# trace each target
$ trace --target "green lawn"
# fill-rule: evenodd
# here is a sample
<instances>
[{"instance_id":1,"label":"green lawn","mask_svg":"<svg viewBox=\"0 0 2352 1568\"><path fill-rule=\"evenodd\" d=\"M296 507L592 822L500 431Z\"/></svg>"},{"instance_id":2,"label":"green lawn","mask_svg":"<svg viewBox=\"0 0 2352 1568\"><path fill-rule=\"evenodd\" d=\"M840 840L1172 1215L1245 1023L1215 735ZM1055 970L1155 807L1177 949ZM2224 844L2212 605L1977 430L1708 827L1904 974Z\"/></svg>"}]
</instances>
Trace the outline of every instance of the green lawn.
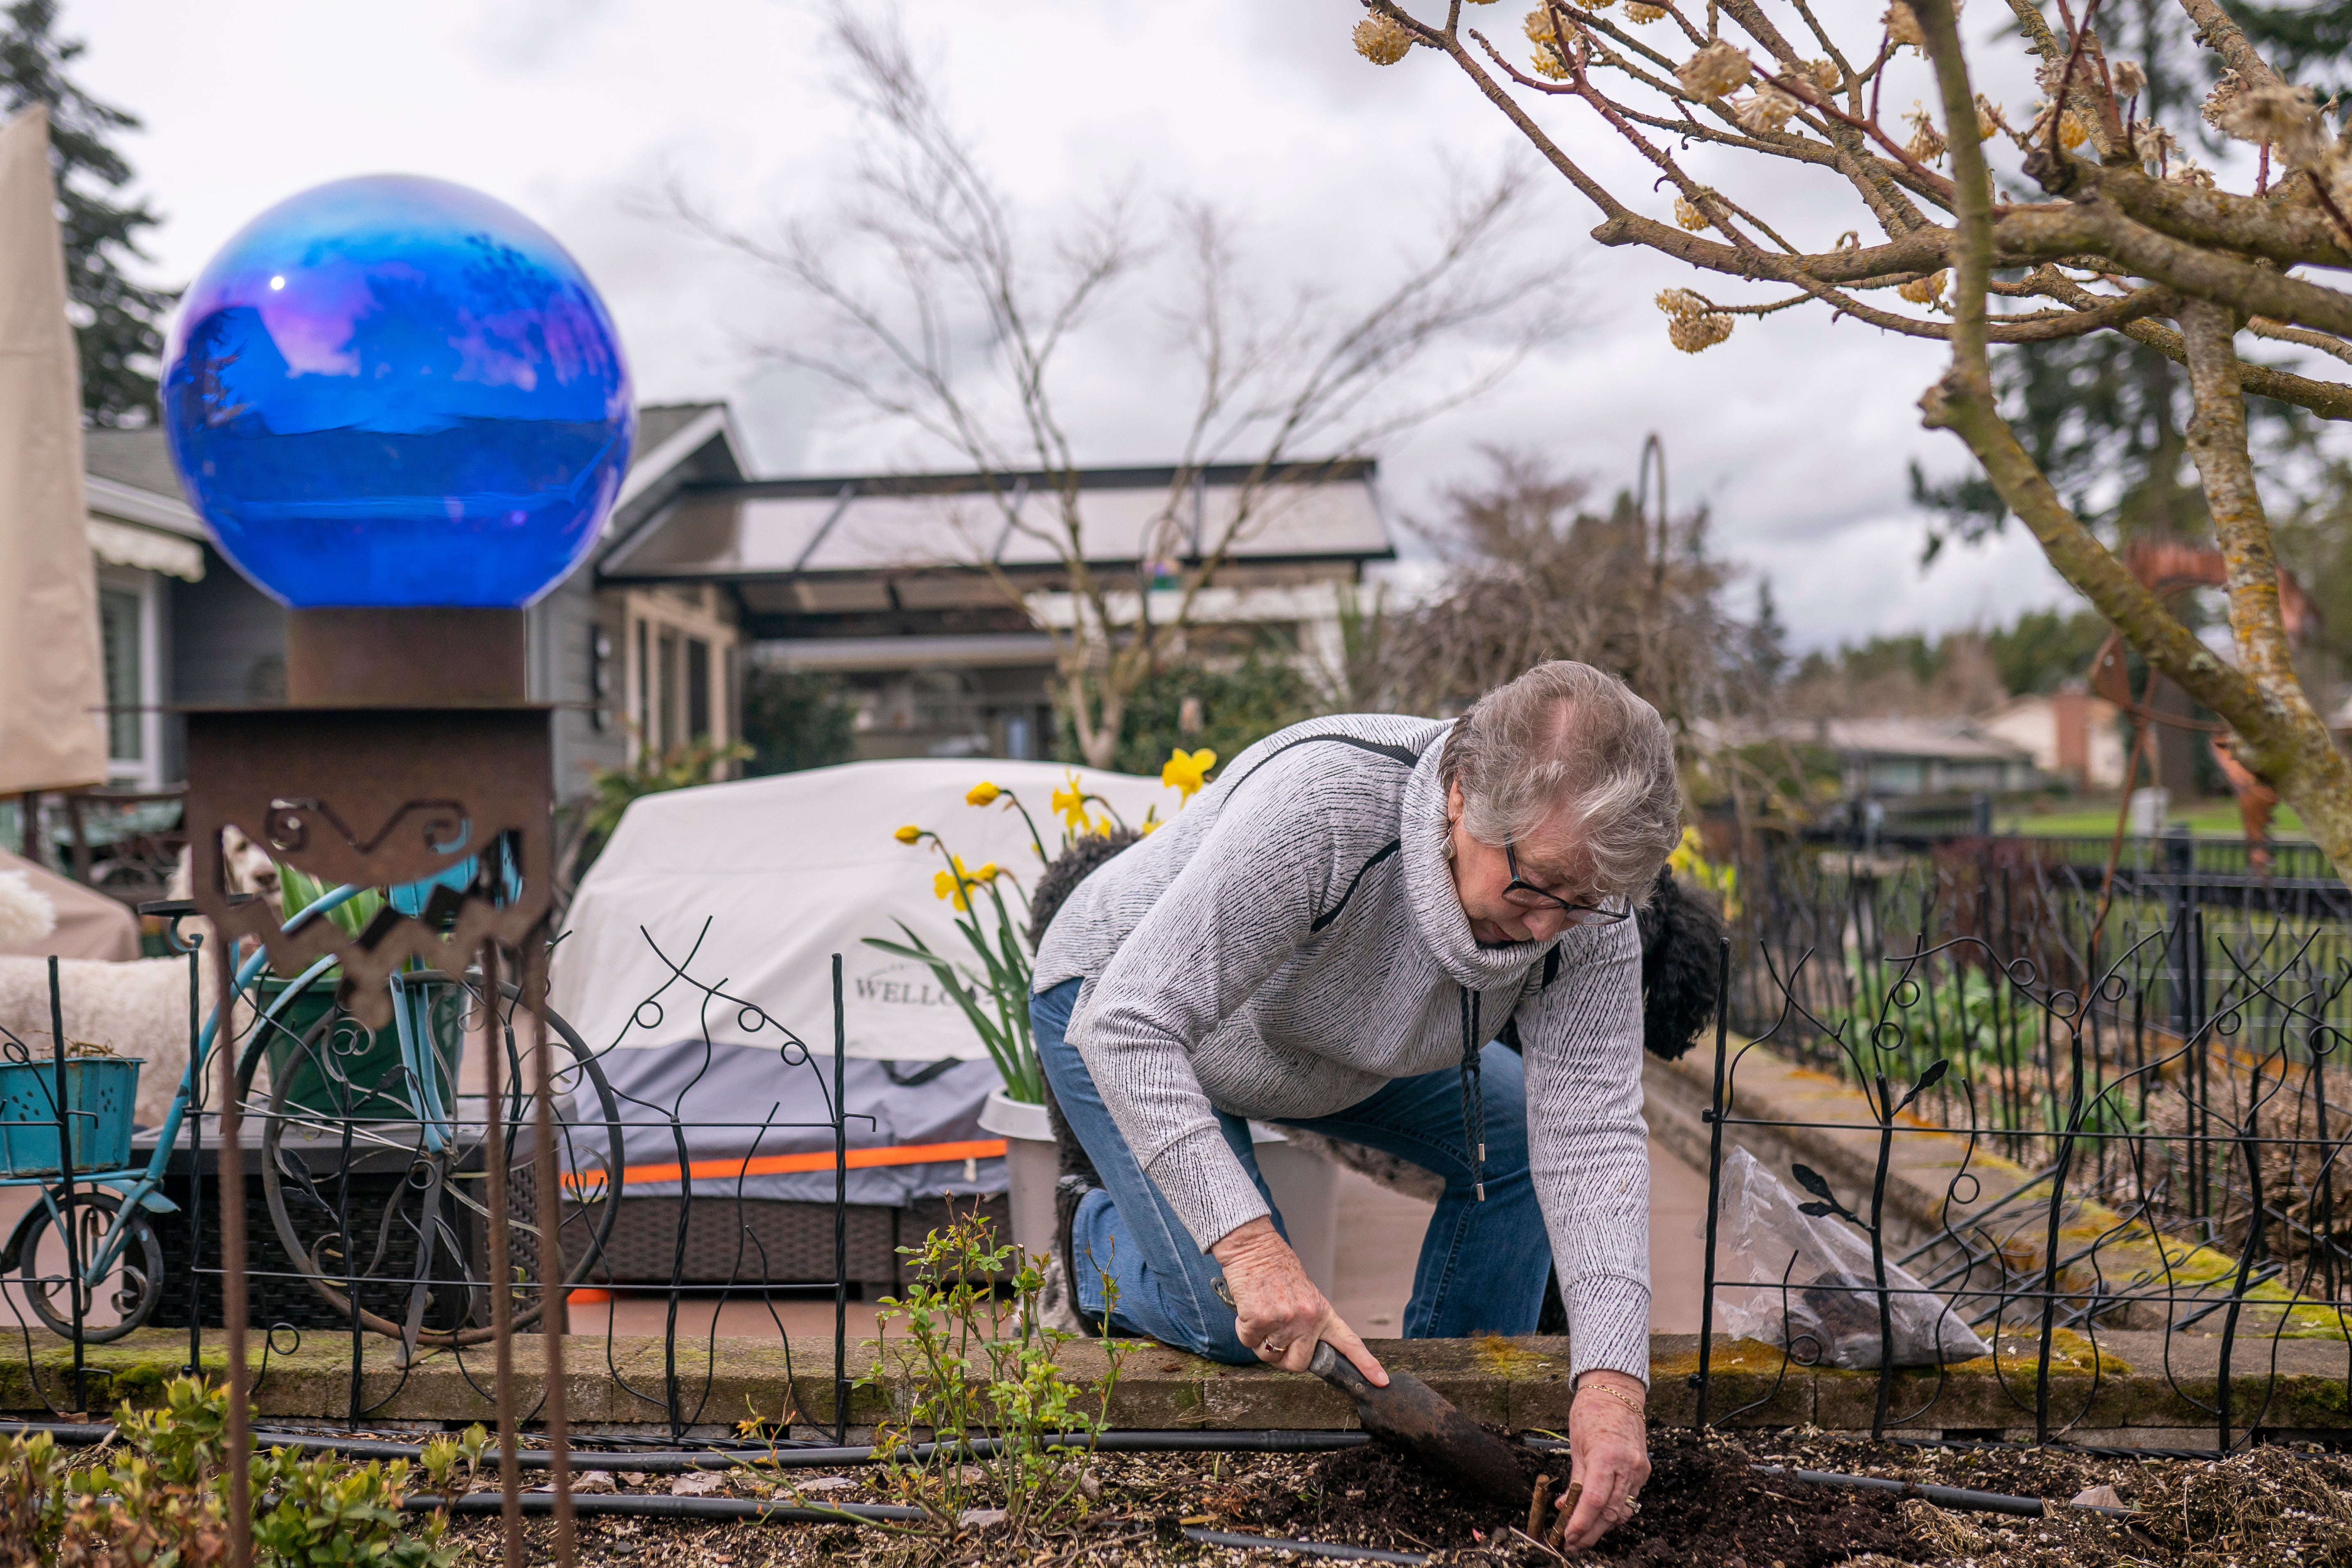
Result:
<instances>
[{"instance_id":1,"label":"green lawn","mask_svg":"<svg viewBox=\"0 0 2352 1568\"><path fill-rule=\"evenodd\" d=\"M2031 836L2081 837L2107 837L2115 831L2120 804L2112 801L2105 803L2068 802L2059 809L2044 813L1996 811L1996 831ZM2231 800L2198 801L2175 807L2169 819L2188 822L2199 837L2238 838L2243 836L2242 822L2235 804ZM2306 838L2295 812L2283 805L2273 816L2270 836L2276 840Z\"/></svg>"}]
</instances>

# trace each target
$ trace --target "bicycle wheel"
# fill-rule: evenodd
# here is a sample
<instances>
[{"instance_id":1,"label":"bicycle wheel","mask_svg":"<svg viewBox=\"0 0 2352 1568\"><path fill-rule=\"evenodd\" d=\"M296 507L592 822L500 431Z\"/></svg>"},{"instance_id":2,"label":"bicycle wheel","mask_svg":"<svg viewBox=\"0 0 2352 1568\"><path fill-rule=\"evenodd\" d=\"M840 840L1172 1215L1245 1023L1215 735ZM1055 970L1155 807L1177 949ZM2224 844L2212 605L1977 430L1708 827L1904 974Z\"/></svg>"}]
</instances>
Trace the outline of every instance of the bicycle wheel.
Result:
<instances>
[{"instance_id":1,"label":"bicycle wheel","mask_svg":"<svg viewBox=\"0 0 2352 1568\"><path fill-rule=\"evenodd\" d=\"M32 1213L19 1252L19 1283L32 1310L45 1326L65 1339L74 1336L73 1260L88 1260L103 1246L122 1211L122 1198L103 1189L59 1189ZM160 1300L164 1274L162 1243L145 1210L134 1209L121 1221L125 1235L114 1266L84 1298L81 1333L85 1344L116 1341L142 1325ZM61 1216L68 1229L61 1233L57 1223Z\"/></svg>"},{"instance_id":2,"label":"bicycle wheel","mask_svg":"<svg viewBox=\"0 0 2352 1568\"><path fill-rule=\"evenodd\" d=\"M355 1027L340 1009L329 1012L306 1037L302 1050L317 1069L309 1075L273 1068L261 1162L265 1194L277 1237L313 1290L341 1318L352 1317L352 1286L358 1284L358 1322L373 1332L404 1339L415 1315L417 1344L442 1347L483 1343L493 1336L491 1291L466 1242L488 1225L488 1205L477 1190L496 1173L466 1168L467 1150L427 1146L430 1099L457 1081L455 1045L469 1023L501 1052L503 1095L498 1110L508 1151L528 1143L535 1114L534 1100L521 1091L523 1058L512 1027L519 990L503 984L496 1028L483 1019L478 976L461 984L431 972L407 976L406 983L444 986L435 1003L438 1084L429 1087L405 1074L345 1088L340 1100L318 1104L315 1086L334 1080L337 1030ZM590 1048L560 1016L546 1008L538 1014L557 1050L557 1089L572 1102L557 1125L559 1166L569 1173L562 1223L566 1287L586 1279L601 1258L615 1220L624 1152L618 1100ZM521 1331L542 1313L537 1215L509 1206L507 1224L515 1268L513 1326ZM292 1092L299 1080L312 1086L311 1103L297 1103ZM248 1093L256 1056L250 1052L240 1079ZM408 1108L402 1121L381 1114L387 1103ZM526 1174L531 1167L516 1156L509 1167ZM377 1113L364 1118L346 1113L363 1105ZM428 1281L421 1305L415 1297L419 1279Z\"/></svg>"}]
</instances>

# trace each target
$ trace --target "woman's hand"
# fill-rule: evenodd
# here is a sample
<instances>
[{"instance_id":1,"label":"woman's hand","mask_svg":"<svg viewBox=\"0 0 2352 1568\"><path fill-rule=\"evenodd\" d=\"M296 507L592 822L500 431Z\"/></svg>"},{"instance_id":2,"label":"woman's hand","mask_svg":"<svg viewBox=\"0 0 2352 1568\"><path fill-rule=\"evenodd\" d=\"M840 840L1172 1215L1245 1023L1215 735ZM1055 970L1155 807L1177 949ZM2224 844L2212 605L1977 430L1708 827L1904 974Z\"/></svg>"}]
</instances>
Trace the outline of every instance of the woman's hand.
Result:
<instances>
[{"instance_id":1,"label":"woman's hand","mask_svg":"<svg viewBox=\"0 0 2352 1568\"><path fill-rule=\"evenodd\" d=\"M1328 1342L1378 1387L1390 1381L1384 1370L1307 1276L1295 1252L1266 1216L1258 1216L1213 1243L1210 1252L1223 1267L1225 1286L1236 1312L1235 1336L1269 1364L1292 1372L1307 1371L1318 1342Z\"/></svg>"},{"instance_id":2,"label":"woman's hand","mask_svg":"<svg viewBox=\"0 0 2352 1568\"><path fill-rule=\"evenodd\" d=\"M1571 1481L1581 1481L1580 1495L1567 1525L1565 1545L1573 1550L1588 1547L1638 1511L1637 1495L1651 1473L1643 1408L1647 1392L1640 1381L1622 1373L1592 1369L1579 1378L1570 1420Z\"/></svg>"}]
</instances>

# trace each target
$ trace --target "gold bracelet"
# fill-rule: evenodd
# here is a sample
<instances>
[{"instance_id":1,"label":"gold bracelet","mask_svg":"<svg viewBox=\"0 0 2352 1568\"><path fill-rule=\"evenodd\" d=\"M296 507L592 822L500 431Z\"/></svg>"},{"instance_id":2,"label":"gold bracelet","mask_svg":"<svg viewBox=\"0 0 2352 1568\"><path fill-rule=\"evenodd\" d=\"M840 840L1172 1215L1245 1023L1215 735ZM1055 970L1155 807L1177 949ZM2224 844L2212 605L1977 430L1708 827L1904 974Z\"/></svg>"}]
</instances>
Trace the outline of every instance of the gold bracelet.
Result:
<instances>
[{"instance_id":1,"label":"gold bracelet","mask_svg":"<svg viewBox=\"0 0 2352 1568\"><path fill-rule=\"evenodd\" d=\"M1586 1392L1596 1392L1614 1400L1622 1405L1636 1416L1637 1420L1646 1421L1645 1405L1622 1391L1608 1384L1578 1384L1573 1395L1580 1396Z\"/></svg>"}]
</instances>

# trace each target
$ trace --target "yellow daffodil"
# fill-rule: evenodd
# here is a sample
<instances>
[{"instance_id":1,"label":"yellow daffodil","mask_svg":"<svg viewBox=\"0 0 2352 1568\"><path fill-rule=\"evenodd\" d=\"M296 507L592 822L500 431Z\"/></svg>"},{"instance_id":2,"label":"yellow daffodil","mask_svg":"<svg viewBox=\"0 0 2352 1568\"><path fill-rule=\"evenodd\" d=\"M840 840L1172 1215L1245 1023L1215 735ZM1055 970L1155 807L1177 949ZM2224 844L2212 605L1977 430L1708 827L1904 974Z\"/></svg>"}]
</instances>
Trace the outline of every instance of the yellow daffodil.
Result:
<instances>
[{"instance_id":1,"label":"yellow daffodil","mask_svg":"<svg viewBox=\"0 0 2352 1568\"><path fill-rule=\"evenodd\" d=\"M992 804L1004 793L992 782L982 781L966 794L967 805L977 807L985 806Z\"/></svg>"},{"instance_id":2,"label":"yellow daffodil","mask_svg":"<svg viewBox=\"0 0 2352 1568\"><path fill-rule=\"evenodd\" d=\"M1094 817L1091 824L1091 831L1096 837L1108 838L1116 829L1113 819L1107 815Z\"/></svg>"},{"instance_id":3,"label":"yellow daffodil","mask_svg":"<svg viewBox=\"0 0 2352 1568\"><path fill-rule=\"evenodd\" d=\"M1706 864L1701 838L1696 827L1685 826L1676 847L1668 857L1668 865L1678 874L1696 875Z\"/></svg>"},{"instance_id":4,"label":"yellow daffodil","mask_svg":"<svg viewBox=\"0 0 2352 1568\"><path fill-rule=\"evenodd\" d=\"M1085 791L1073 770L1066 776L1066 788L1055 788L1052 795L1051 804L1054 813L1063 817L1071 832L1080 834L1087 830L1088 825Z\"/></svg>"},{"instance_id":5,"label":"yellow daffodil","mask_svg":"<svg viewBox=\"0 0 2352 1568\"><path fill-rule=\"evenodd\" d=\"M1737 867L1727 862L1720 865L1708 861L1697 829L1685 826L1680 843L1668 858L1669 869L1717 894L1727 918L1737 919L1740 911Z\"/></svg>"},{"instance_id":6,"label":"yellow daffodil","mask_svg":"<svg viewBox=\"0 0 2352 1568\"><path fill-rule=\"evenodd\" d=\"M984 864L976 870L967 868L959 857L953 857L954 871L941 870L934 874L935 896L943 900L951 900L958 912L969 910L967 889L970 885L991 882L1001 873L1001 868L992 862Z\"/></svg>"},{"instance_id":7,"label":"yellow daffodil","mask_svg":"<svg viewBox=\"0 0 2352 1568\"><path fill-rule=\"evenodd\" d=\"M1163 766L1160 777L1164 785L1178 789L1186 803L1207 784L1206 774L1217 764L1217 753L1213 750L1203 748L1189 753L1179 748L1172 751L1170 759Z\"/></svg>"},{"instance_id":8,"label":"yellow daffodil","mask_svg":"<svg viewBox=\"0 0 2352 1568\"><path fill-rule=\"evenodd\" d=\"M1140 837L1148 837L1157 830L1162 824L1157 820L1151 819L1147 819L1139 826L1139 832Z\"/></svg>"},{"instance_id":9,"label":"yellow daffodil","mask_svg":"<svg viewBox=\"0 0 2352 1568\"><path fill-rule=\"evenodd\" d=\"M922 831L918 825L908 824L899 827L894 832L894 837L900 843L909 845L917 843L922 836Z\"/></svg>"}]
</instances>

